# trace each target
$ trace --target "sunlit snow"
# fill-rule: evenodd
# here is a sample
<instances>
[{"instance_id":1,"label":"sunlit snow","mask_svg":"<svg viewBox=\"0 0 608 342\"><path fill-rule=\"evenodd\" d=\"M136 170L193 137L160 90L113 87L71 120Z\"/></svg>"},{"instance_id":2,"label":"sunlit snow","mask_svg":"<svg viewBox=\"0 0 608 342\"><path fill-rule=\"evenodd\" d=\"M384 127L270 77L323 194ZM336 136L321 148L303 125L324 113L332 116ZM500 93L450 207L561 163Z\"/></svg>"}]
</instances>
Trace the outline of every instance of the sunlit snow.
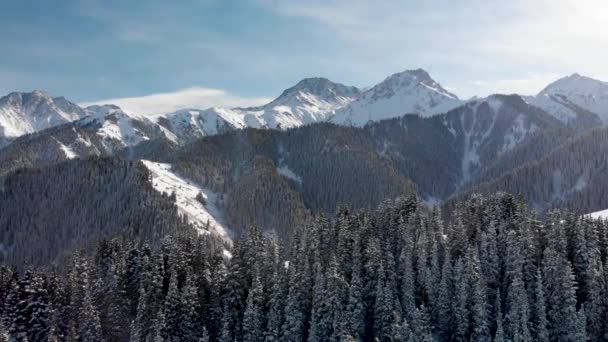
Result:
<instances>
[{"instance_id":1,"label":"sunlit snow","mask_svg":"<svg viewBox=\"0 0 608 342\"><path fill-rule=\"evenodd\" d=\"M141 160L150 171L152 175L152 183L154 188L158 191L170 194L175 192L176 198L176 203L179 213L187 218L190 223L202 234L215 234L223 238L227 241L230 241L230 231L227 229L220 211L216 204L217 195L213 192L207 189L197 186L192 182L174 173L171 169L171 164L158 163L146 160ZM205 200L206 204L204 205L195 198L200 192Z\"/></svg>"}]
</instances>

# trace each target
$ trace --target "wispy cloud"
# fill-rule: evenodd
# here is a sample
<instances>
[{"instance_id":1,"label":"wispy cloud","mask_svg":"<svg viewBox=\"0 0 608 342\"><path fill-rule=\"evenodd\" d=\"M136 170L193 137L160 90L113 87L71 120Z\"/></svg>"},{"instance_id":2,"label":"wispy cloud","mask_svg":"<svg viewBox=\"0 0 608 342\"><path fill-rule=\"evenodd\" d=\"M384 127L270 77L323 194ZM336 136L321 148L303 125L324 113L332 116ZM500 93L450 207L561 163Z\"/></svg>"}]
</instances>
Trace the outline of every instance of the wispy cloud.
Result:
<instances>
[{"instance_id":1,"label":"wispy cloud","mask_svg":"<svg viewBox=\"0 0 608 342\"><path fill-rule=\"evenodd\" d=\"M211 107L240 107L261 105L270 102L272 98L262 97L243 97L231 94L223 90L217 89L197 87L192 87L178 90L174 92L152 94L138 97L130 97L100 100L81 103L79 104L84 107L97 104L113 104L118 106L127 112L147 116L156 116L188 108L205 109Z\"/></svg>"},{"instance_id":2,"label":"wispy cloud","mask_svg":"<svg viewBox=\"0 0 608 342\"><path fill-rule=\"evenodd\" d=\"M486 1L470 0L456 1L440 0L418 1L312 0L304 2L279 0L257 0L263 5L281 15L309 19L333 32L346 44L358 51L358 58L371 54L370 60L382 60L383 65L393 68L426 67L435 75L446 75L441 81L454 85L467 96L475 94L483 95L498 91L527 93L539 91L550 76L562 76L576 71L604 79L608 78L608 37L601 28L608 12L608 3L604 0L540 0ZM530 72L538 73L530 77Z\"/></svg>"}]
</instances>

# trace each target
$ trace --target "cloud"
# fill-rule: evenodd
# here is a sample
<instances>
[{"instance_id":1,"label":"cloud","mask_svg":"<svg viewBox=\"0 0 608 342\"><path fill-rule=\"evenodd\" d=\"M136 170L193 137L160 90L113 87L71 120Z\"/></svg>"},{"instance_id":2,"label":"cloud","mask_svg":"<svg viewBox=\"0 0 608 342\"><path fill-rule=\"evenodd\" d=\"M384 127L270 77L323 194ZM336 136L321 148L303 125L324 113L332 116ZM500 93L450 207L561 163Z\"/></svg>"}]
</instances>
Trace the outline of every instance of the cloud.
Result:
<instances>
[{"instance_id":1,"label":"cloud","mask_svg":"<svg viewBox=\"0 0 608 342\"><path fill-rule=\"evenodd\" d=\"M117 105L127 112L151 117L169 113L182 109L192 108L201 109L205 109L211 107L226 107L230 108L235 107L258 106L269 102L273 99L265 97L243 97L232 94L220 89L197 87L192 87L178 90L174 92L152 94L138 97L130 97L100 100L82 103L78 104L84 107L92 105L111 104Z\"/></svg>"},{"instance_id":2,"label":"cloud","mask_svg":"<svg viewBox=\"0 0 608 342\"><path fill-rule=\"evenodd\" d=\"M483 95L498 91L528 93L542 87L539 82L547 80L547 75L565 76L577 71L601 79L608 79L608 37L602 29L608 9L608 0L536 0L488 1L468 0L456 1L440 0L418 1L390 0L383 1L347 0L312 0L304 2L281 0L257 0L262 4L279 15L302 18L316 23L336 35L342 44L357 52L357 58L367 58L370 62L381 60L383 65L376 68L401 68L424 67L434 75L442 75L441 81L457 86L464 96ZM485 80L478 83L470 80Z\"/></svg>"}]
</instances>

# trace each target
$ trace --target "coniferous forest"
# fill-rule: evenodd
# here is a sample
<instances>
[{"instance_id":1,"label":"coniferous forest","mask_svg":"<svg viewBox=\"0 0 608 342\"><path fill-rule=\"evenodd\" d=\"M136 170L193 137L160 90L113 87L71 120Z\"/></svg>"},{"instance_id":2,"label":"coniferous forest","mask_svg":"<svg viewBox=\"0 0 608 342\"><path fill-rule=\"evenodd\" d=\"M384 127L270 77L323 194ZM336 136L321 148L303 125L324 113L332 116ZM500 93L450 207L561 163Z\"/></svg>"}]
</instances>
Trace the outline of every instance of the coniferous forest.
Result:
<instances>
[{"instance_id":1,"label":"coniferous forest","mask_svg":"<svg viewBox=\"0 0 608 342\"><path fill-rule=\"evenodd\" d=\"M15 270L4 268L0 271L1 339L15 341L315 341L600 341L608 339L608 273L604 271L608 249L608 224L566 211L550 211L541 219L520 200L503 192L488 197L476 196L458 204L450 219L444 222L440 210L428 210L413 197L384 202L375 210L355 210L340 206L333 217L318 215L296 228L290 246L284 246L257 227L253 227L227 251L207 235L166 237L158 247L124 238L100 239L94 250L74 252L65 267Z\"/></svg>"}]
</instances>

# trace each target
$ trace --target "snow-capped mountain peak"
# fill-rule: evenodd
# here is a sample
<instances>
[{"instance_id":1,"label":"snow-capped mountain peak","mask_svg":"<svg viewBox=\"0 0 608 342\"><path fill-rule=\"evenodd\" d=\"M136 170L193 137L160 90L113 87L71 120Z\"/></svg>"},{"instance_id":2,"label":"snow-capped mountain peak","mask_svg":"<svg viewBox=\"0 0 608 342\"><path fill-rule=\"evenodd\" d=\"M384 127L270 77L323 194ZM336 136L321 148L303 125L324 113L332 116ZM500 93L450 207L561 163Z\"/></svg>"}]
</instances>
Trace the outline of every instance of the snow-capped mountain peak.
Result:
<instances>
[{"instance_id":1,"label":"snow-capped mountain peak","mask_svg":"<svg viewBox=\"0 0 608 342\"><path fill-rule=\"evenodd\" d=\"M409 70L394 74L388 77L381 83L382 87L375 87L377 92L380 91L397 91L401 89L410 89L414 87L422 85L430 90L446 96L446 97L458 100L458 97L448 91L444 88L430 76L428 72L420 68L419 69Z\"/></svg>"},{"instance_id":2,"label":"snow-capped mountain peak","mask_svg":"<svg viewBox=\"0 0 608 342\"><path fill-rule=\"evenodd\" d=\"M332 82L326 78L318 77L313 78L306 78L300 81L294 86L285 90L280 96L269 104L270 105L274 103L282 103L291 97L306 94L315 96L327 102L343 103L345 99L351 99L358 96L361 91L355 87Z\"/></svg>"},{"instance_id":3,"label":"snow-capped mountain peak","mask_svg":"<svg viewBox=\"0 0 608 342\"><path fill-rule=\"evenodd\" d=\"M593 97L605 95L603 96L608 96L608 83L575 73L574 74L564 77L550 84L544 89L540 93L539 95L583 95Z\"/></svg>"},{"instance_id":4,"label":"snow-capped mountain peak","mask_svg":"<svg viewBox=\"0 0 608 342\"><path fill-rule=\"evenodd\" d=\"M545 87L537 96L529 98L530 103L541 108L562 121L567 122L577 119L581 115L597 115L604 123L608 123L608 83L575 73L571 75L561 78Z\"/></svg>"},{"instance_id":5,"label":"snow-capped mountain peak","mask_svg":"<svg viewBox=\"0 0 608 342\"><path fill-rule=\"evenodd\" d=\"M205 110L193 109L183 109L166 115L166 116L157 118L157 122L167 137L177 143L184 143L196 139L211 135L219 134L232 129L242 128L246 127L242 120L240 114L229 109L219 108L214 107Z\"/></svg>"},{"instance_id":6,"label":"snow-capped mountain peak","mask_svg":"<svg viewBox=\"0 0 608 342\"><path fill-rule=\"evenodd\" d=\"M410 113L415 113L425 117L446 112L462 104L458 97L445 89L437 82L423 69L414 69L394 74L388 77L383 81L362 93L355 101L337 111L331 119L333 123L361 126L370 121L380 120L399 116Z\"/></svg>"},{"instance_id":7,"label":"snow-capped mountain peak","mask_svg":"<svg viewBox=\"0 0 608 342\"><path fill-rule=\"evenodd\" d=\"M14 92L0 98L0 140L5 139L13 139L22 135L39 131L48 128L79 119L86 116L86 112L78 106L62 97L52 97L46 92L38 90L28 93Z\"/></svg>"},{"instance_id":8,"label":"snow-capped mountain peak","mask_svg":"<svg viewBox=\"0 0 608 342\"><path fill-rule=\"evenodd\" d=\"M333 82L325 78L317 77L315 78L306 78L300 81L295 85L283 91L281 95L266 105L246 108L235 108L234 111L240 114L248 126L258 127L279 128L284 129L326 120L336 110L350 103L362 93L358 88Z\"/></svg>"},{"instance_id":9,"label":"snow-capped mountain peak","mask_svg":"<svg viewBox=\"0 0 608 342\"><path fill-rule=\"evenodd\" d=\"M161 128L155 123L146 118L136 115L127 113L119 107L115 105L94 105L85 108L88 116L75 123L82 127L89 127L94 126L97 135L101 137L106 150L111 151L119 150L125 147L131 147L157 136L160 134Z\"/></svg>"}]
</instances>

